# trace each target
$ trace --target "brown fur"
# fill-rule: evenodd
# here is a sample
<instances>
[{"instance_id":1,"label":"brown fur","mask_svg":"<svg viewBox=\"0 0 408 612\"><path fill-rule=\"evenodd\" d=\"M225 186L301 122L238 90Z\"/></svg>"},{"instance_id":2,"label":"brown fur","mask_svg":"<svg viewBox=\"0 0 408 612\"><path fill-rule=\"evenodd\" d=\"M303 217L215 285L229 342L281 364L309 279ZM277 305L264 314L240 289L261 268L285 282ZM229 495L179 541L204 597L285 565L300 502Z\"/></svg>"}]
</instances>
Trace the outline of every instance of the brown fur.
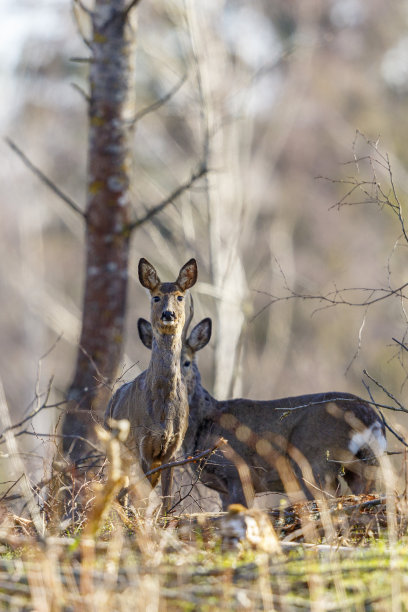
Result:
<instances>
[{"instance_id":1,"label":"brown fur","mask_svg":"<svg viewBox=\"0 0 408 612\"><path fill-rule=\"evenodd\" d=\"M196 283L197 273L196 261L192 259L181 268L178 278L174 283L161 283L154 267L142 258L139 263L139 279L142 285L150 291L151 298L152 354L148 368L131 382L125 384L116 391L109 404L105 414L105 424L111 417L117 420L128 419L130 423L130 434L127 444L145 472L171 461L182 444L187 427L189 410L186 384L181 374L180 363L182 343L182 333L185 321L185 308L184 299L186 291ZM162 485L165 507L169 507L171 494L172 470L164 470L162 476ZM152 487L156 486L160 477L160 471L151 478Z\"/></svg>"},{"instance_id":2,"label":"brown fur","mask_svg":"<svg viewBox=\"0 0 408 612\"><path fill-rule=\"evenodd\" d=\"M379 440L385 442L385 428L375 410L364 400L351 394L333 392L290 397L267 401L257 401L249 399L216 400L202 386L195 353L206 345L211 336L211 320L205 319L192 330L189 338L184 341L181 358L182 370L189 392L190 418L184 444L186 452L191 453L211 447L221 435L227 439L233 452L243 459L249 470L254 493L269 492L287 492L295 498L300 493L309 498L317 496L323 491L332 494L339 493L339 474L343 473L344 479L354 493L371 491L378 471L378 461L374 449L363 443L356 453L350 450L349 445L354 434L366 432L371 426ZM201 482L221 493L224 509L231 503L248 503L248 494L242 485L237 464L231 459L232 455L218 450L211 458L197 467L201 472ZM144 343L149 346L147 326L139 322L139 332ZM142 336L143 328L147 335Z\"/></svg>"}]
</instances>

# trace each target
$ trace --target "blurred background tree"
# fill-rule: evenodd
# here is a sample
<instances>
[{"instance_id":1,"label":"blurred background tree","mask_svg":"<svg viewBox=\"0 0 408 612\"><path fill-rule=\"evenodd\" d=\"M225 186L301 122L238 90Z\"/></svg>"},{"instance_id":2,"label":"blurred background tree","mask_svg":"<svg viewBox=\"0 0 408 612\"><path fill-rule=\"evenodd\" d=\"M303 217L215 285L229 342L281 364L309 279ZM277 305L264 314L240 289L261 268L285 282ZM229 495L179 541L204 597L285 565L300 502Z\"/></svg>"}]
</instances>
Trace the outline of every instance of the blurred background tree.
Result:
<instances>
[{"instance_id":1,"label":"blurred background tree","mask_svg":"<svg viewBox=\"0 0 408 612\"><path fill-rule=\"evenodd\" d=\"M356 128L374 140L380 135L382 148L389 153L402 205L406 206L407 164L405 112L408 83L407 5L401 0L389 4L382 0L278 1L208 1L202 6L189 0L139 4L137 11L139 21L135 56L136 110L144 110L175 88L175 93L153 113L140 114L131 146L132 175L131 202L148 210L184 182L196 160L203 156L211 172L200 186L187 192L138 231L137 240L130 242L128 307L121 380L128 380L144 369L150 357L137 338L136 318L148 315L149 305L135 278L140 255L155 263L164 277L172 278L185 258L196 256L199 266L199 283L194 291L196 318L213 317L215 338L199 358L204 381L218 398L241 394L260 399L329 390L351 391L366 396L361 380L363 368L403 397L406 369L403 355L391 341L392 336L403 340L407 327L403 300L386 300L369 309L340 306L316 311L317 300L274 301L270 296L287 294L287 286L300 294L324 295L336 288L397 286L404 283L406 242L399 240L400 226L391 212L374 204L337 210L331 206L345 195L343 183L315 179L319 176L346 179L357 170L345 163L353 159L353 142L357 155L366 155L366 142L356 138ZM0 320L3 342L0 369L14 419L25 412L54 375L53 393L58 399L72 380L80 329L85 260L82 220L32 175L4 143L1 192L0 288L4 299ZM0 115L2 133L12 138L37 165L76 202L83 202L86 188L86 105L77 88L87 91L87 65L70 60L87 54L71 15L70 0L5 1L0 9L3 19L1 85L4 93ZM36 431L52 431L59 413L42 412L34 424ZM41 458L46 452L42 438L29 451ZM87 14L78 10L81 29L87 33ZM38 367L40 357L53 345L53 349ZM41 469L41 463L31 462L32 469Z\"/></svg>"}]
</instances>

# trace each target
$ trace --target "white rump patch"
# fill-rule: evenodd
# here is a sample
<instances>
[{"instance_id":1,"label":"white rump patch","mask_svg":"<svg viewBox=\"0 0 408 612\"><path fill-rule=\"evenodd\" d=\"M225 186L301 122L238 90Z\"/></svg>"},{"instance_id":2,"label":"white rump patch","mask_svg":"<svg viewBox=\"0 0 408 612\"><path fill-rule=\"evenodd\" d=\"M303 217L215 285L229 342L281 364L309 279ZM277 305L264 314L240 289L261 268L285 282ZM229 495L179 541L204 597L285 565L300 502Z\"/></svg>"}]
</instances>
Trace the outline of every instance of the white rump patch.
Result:
<instances>
[{"instance_id":1,"label":"white rump patch","mask_svg":"<svg viewBox=\"0 0 408 612\"><path fill-rule=\"evenodd\" d=\"M383 433L381 425L377 422L375 422L369 427L360 432L353 433L349 445L349 449L355 456L363 446L369 447L376 456L382 455L386 449L386 439Z\"/></svg>"}]
</instances>

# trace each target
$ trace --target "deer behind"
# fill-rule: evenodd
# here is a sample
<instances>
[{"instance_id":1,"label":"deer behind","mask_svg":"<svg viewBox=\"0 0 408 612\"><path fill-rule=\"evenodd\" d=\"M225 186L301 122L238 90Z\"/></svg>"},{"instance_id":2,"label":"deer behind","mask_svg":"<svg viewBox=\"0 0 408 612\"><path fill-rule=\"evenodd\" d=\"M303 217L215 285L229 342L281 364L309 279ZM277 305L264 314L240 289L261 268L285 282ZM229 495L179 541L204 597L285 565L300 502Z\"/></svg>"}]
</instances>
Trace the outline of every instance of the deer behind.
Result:
<instances>
[{"instance_id":1,"label":"deer behind","mask_svg":"<svg viewBox=\"0 0 408 612\"><path fill-rule=\"evenodd\" d=\"M181 373L180 362L182 346L182 335L185 322L185 307L184 300L186 291L195 284L197 277L197 263L193 258L182 267L175 282L161 282L154 267L143 257L139 263L139 281L151 294L151 307L152 353L148 368L132 381L119 388L111 399L105 414L105 423L108 424L110 417L117 420L128 419L130 423L130 434L127 445L140 463L144 473L172 460L182 444L187 427L189 410L186 385ZM169 506L172 480L172 473L169 469L162 472L162 490L165 501L165 508ZM160 472L156 472L150 479L153 487L158 483Z\"/></svg>"},{"instance_id":2,"label":"deer behind","mask_svg":"<svg viewBox=\"0 0 408 612\"><path fill-rule=\"evenodd\" d=\"M189 454L212 447L220 436L227 439L235 457L241 458L247 466L254 493L271 492L288 492L295 498L300 491L309 498L318 496L321 490L334 495L339 492L339 475L341 474L354 494L371 491L378 472L378 457L386 449L385 428L374 409L362 399L352 394L331 392L263 401L240 399L217 401L202 386L195 354L208 343L211 335L211 320L207 318L197 324L183 344L181 359L182 371L188 388L190 409L189 424L184 443L185 451ZM201 471L201 482L220 493L224 508L233 503L247 504L252 502L242 484L236 461L219 449L210 459L195 467ZM139 334L146 347L150 345L148 322L139 320Z\"/></svg>"}]
</instances>

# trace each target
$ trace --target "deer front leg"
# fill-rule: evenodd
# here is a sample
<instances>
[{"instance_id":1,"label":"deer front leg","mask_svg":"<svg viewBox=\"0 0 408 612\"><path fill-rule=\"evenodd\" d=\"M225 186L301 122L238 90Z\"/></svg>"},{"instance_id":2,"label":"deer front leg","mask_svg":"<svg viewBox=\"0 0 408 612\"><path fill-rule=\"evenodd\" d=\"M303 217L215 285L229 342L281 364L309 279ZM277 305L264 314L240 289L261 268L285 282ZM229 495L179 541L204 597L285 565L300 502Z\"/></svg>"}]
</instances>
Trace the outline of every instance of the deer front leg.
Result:
<instances>
[{"instance_id":1,"label":"deer front leg","mask_svg":"<svg viewBox=\"0 0 408 612\"><path fill-rule=\"evenodd\" d=\"M148 478L153 489L157 486L159 480L161 475L161 471L159 470L153 474L151 474ZM157 468L161 466L162 465L162 461L160 460L156 460L151 463L150 469L149 471Z\"/></svg>"},{"instance_id":2,"label":"deer front leg","mask_svg":"<svg viewBox=\"0 0 408 612\"><path fill-rule=\"evenodd\" d=\"M163 505L163 510L165 513L169 511L172 505L172 499L171 494L173 479L173 468L168 468L163 470L161 476L162 487Z\"/></svg>"}]
</instances>

